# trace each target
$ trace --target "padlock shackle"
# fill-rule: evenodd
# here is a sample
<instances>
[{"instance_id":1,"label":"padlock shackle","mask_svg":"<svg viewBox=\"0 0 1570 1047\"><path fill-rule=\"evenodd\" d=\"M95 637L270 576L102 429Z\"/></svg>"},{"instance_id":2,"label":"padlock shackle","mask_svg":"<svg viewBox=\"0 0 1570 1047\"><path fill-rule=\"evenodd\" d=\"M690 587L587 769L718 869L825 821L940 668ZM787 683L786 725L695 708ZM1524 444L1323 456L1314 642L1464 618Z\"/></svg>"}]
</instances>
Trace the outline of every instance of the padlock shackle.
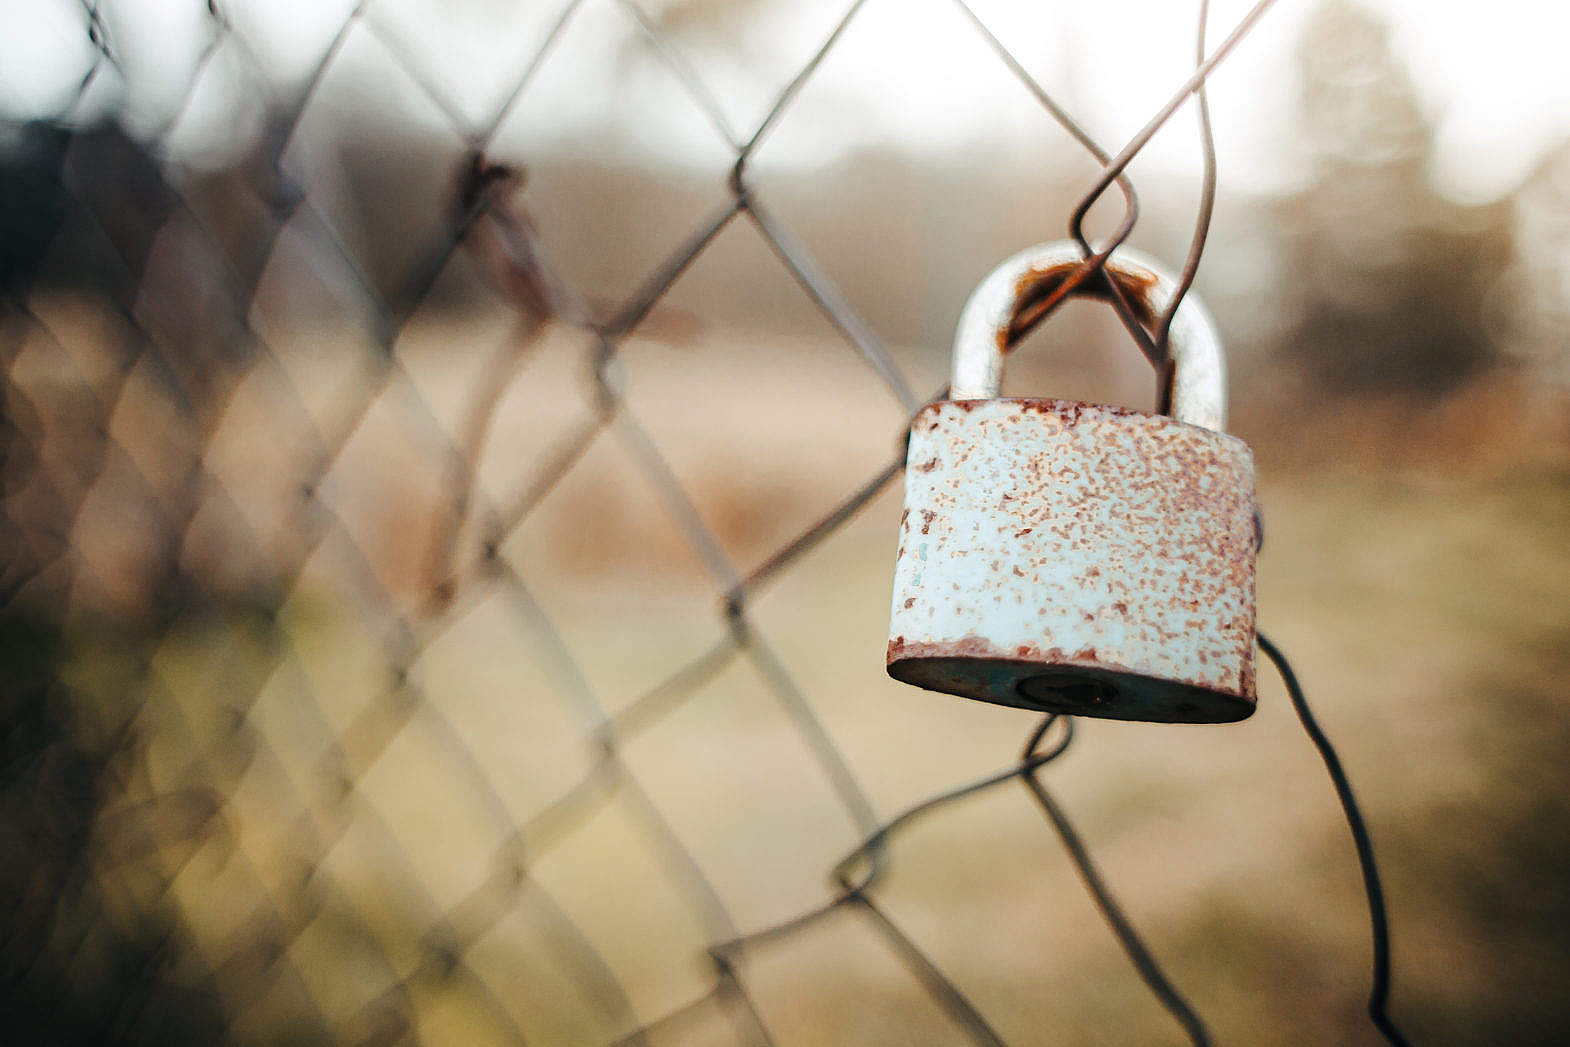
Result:
<instances>
[{"instance_id":1,"label":"padlock shackle","mask_svg":"<svg viewBox=\"0 0 1570 1047\"><path fill-rule=\"evenodd\" d=\"M950 393L951 400L996 399L1000 393L1005 357L1012 345L1017 317L1044 281L1064 278L1079 268L1084 260L1082 248L1071 240L1034 246L1011 257L987 276L970 296L957 328ZM1221 343L1212 319L1195 294L1189 292L1180 304L1170 326L1168 348L1172 378L1170 390L1171 415L1175 420L1221 432L1226 422L1225 365ZM1119 247L1105 262L1105 272L1130 299L1135 311L1149 329L1168 307L1177 284L1173 276L1142 253ZM1105 289L1105 277L1097 276L1074 288L1073 296L1094 293L1086 285L1097 279Z\"/></svg>"}]
</instances>

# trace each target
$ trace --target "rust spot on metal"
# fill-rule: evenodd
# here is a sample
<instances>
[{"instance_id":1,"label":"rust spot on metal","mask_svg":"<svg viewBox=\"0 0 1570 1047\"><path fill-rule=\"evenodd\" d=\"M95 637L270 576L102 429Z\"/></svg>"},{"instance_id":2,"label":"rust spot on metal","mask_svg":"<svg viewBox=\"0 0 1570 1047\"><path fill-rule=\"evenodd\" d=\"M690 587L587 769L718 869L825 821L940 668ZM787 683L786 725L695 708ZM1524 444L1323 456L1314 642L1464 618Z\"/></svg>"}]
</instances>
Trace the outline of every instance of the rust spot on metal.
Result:
<instances>
[{"instance_id":1,"label":"rust spot on metal","mask_svg":"<svg viewBox=\"0 0 1570 1047\"><path fill-rule=\"evenodd\" d=\"M942 643L922 642L907 642L903 635L895 637L888 645L887 658L888 662L938 657L992 658L1009 655L984 638L971 634L956 640ZM1040 655L1038 649L1032 645L1019 647L1013 656L1022 658L1035 659Z\"/></svg>"},{"instance_id":2,"label":"rust spot on metal","mask_svg":"<svg viewBox=\"0 0 1570 1047\"><path fill-rule=\"evenodd\" d=\"M941 658L1021 659L1044 664L1094 664L1099 661L1096 647L1089 646L1070 652L1058 647L1044 648L1036 644L1021 644L1011 650L1003 650L986 638L974 634L970 634L955 640L944 642L907 642L903 635L895 637L888 645L887 656L889 662L914 659Z\"/></svg>"},{"instance_id":3,"label":"rust spot on metal","mask_svg":"<svg viewBox=\"0 0 1570 1047\"><path fill-rule=\"evenodd\" d=\"M933 510L921 509L923 520L921 530L921 534L925 535L929 534L931 525L937 514Z\"/></svg>"},{"instance_id":4,"label":"rust spot on metal","mask_svg":"<svg viewBox=\"0 0 1570 1047\"><path fill-rule=\"evenodd\" d=\"M1006 353L1013 348L1068 296L1077 295L1114 301L1113 282L1130 306L1135 317L1147 328L1153 328L1159 320L1148 299L1159 278L1154 273L1113 271L1105 267L1086 277L1069 291L1063 289L1068 279L1080 269L1082 263L1076 261L1031 270L1019 277L1015 287L1015 310L1008 326L996 334L999 351Z\"/></svg>"},{"instance_id":5,"label":"rust spot on metal","mask_svg":"<svg viewBox=\"0 0 1570 1047\"><path fill-rule=\"evenodd\" d=\"M915 415L912 422L912 432L929 432L935 430L939 425L937 408L943 401L933 401L923 406Z\"/></svg>"},{"instance_id":6,"label":"rust spot on metal","mask_svg":"<svg viewBox=\"0 0 1570 1047\"><path fill-rule=\"evenodd\" d=\"M937 468L939 464L939 460L936 456L917 466L918 470L925 473L930 472Z\"/></svg>"},{"instance_id":7,"label":"rust spot on metal","mask_svg":"<svg viewBox=\"0 0 1570 1047\"><path fill-rule=\"evenodd\" d=\"M488 206L498 198L508 196L522 189L527 182L528 171L520 165L513 165L492 161L483 150L472 149L466 155L457 180L455 196L462 218Z\"/></svg>"}]
</instances>

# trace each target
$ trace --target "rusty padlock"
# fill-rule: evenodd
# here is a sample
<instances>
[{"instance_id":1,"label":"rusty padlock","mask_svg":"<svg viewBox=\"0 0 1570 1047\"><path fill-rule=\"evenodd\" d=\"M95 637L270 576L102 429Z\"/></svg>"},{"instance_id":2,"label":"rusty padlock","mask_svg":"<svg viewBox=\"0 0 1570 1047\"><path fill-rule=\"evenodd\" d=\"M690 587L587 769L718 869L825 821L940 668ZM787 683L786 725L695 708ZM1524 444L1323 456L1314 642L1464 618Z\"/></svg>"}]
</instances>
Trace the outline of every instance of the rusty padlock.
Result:
<instances>
[{"instance_id":1,"label":"rusty padlock","mask_svg":"<svg viewBox=\"0 0 1570 1047\"><path fill-rule=\"evenodd\" d=\"M1169 722L1227 722L1247 718L1255 708L1255 557L1257 538L1252 454L1244 442L1225 433L1225 372L1221 346L1209 316L1192 293L1183 299L1169 330L1171 416L1060 400L999 398L1004 356L1017 338L1022 309L1039 302L1082 264L1079 246L1067 242L1030 248L1002 264L974 291L957 327L950 400L930 402L912 420L887 660L890 676L919 687L1017 707L1108 718ZM1172 300L1173 278L1133 251L1119 250L1073 293L1107 295L1112 279L1148 330Z\"/></svg>"}]
</instances>

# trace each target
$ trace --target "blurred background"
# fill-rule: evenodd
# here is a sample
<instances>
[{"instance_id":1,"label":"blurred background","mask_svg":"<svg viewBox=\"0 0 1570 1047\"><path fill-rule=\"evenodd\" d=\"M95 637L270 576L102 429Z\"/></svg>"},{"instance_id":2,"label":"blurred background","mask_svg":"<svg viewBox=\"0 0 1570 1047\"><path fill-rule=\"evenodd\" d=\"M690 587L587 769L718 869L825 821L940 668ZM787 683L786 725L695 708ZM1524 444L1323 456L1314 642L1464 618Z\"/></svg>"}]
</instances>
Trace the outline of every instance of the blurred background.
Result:
<instances>
[{"instance_id":1,"label":"blurred background","mask_svg":"<svg viewBox=\"0 0 1570 1047\"><path fill-rule=\"evenodd\" d=\"M1037 717L893 684L882 671L907 417L944 384L958 309L989 268L1026 245L1063 236L1102 165L1052 109L1115 155L1194 72L1201 13L1195 4L917 0L272 1L38 0L6 6L0 49L0 323L4 512L0 516L0 1022L19 1043L1176 1043L1184 1040L1103 924L1041 809L1017 780L936 806L887 835L867 894L841 903L830 870L901 811L1015 764ZM1570 807L1558 767L1570 738L1561 682L1570 666L1570 91L1560 52L1570 17L1548 5L1280 0L1208 78L1218 189L1195 285L1228 342L1234 430L1255 448L1266 533L1258 586L1261 625L1290 655L1367 808L1390 898L1397 1021L1419 1044L1560 1043L1570 1022ZM1172 981L1222 1044L1378 1043L1366 1016L1370 938L1357 864L1333 792L1276 679L1262 662L1259 713L1239 726L1186 727L1078 721L1074 746L1041 772ZM1111 309L1078 299L1063 305L1011 359L1007 391L1150 407L1152 373ZM1201 123L1191 97L1131 161L1139 217L1128 242L1178 268L1191 248L1206 180ZM1088 210L1091 239L1111 236L1126 212L1115 187ZM1208 12L1212 51L1248 11L1220 0Z\"/></svg>"}]
</instances>

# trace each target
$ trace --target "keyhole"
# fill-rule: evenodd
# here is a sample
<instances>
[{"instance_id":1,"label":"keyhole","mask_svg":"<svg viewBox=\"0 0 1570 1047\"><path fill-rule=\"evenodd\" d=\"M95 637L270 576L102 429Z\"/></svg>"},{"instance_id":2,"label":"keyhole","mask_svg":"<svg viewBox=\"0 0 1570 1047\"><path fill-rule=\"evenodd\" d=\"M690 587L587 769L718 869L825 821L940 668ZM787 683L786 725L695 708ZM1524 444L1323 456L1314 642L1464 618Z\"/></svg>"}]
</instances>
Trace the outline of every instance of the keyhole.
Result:
<instances>
[{"instance_id":1,"label":"keyhole","mask_svg":"<svg viewBox=\"0 0 1570 1047\"><path fill-rule=\"evenodd\" d=\"M1018 694L1041 707L1065 710L1086 710L1109 704L1118 698L1117 688L1108 682L1069 672L1050 672L1022 679L1017 686Z\"/></svg>"}]
</instances>

